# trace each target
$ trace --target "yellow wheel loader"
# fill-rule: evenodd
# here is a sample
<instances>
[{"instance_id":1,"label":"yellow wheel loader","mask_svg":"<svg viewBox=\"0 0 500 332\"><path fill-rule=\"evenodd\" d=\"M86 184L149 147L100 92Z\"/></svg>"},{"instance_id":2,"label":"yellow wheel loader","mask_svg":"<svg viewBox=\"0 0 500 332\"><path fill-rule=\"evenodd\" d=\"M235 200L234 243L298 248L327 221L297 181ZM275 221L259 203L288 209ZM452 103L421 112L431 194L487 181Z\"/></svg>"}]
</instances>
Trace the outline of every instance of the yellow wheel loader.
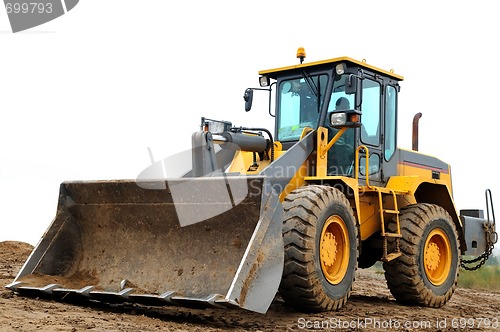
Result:
<instances>
[{"instance_id":1,"label":"yellow wheel loader","mask_svg":"<svg viewBox=\"0 0 500 332\"><path fill-rule=\"evenodd\" d=\"M388 287L400 303L436 307L444 306L455 290L460 267L472 263L472 269L481 266L490 254L497 239L491 193L486 191L486 218L482 210L457 210L453 199L450 166L440 159L417 152L418 114L414 121L414 145L412 151L397 148L398 95L403 76L348 57L341 57L315 62L304 62L305 51L298 49L299 64L259 72L260 87L247 89L244 94L246 112L251 109L254 92L269 94L269 114L275 118L275 130L232 126L231 122L202 118L200 130L192 135L191 169L177 178L160 178L155 171L167 165L155 163L134 180L61 183L57 215L13 282L6 287L21 294L66 299L197 307L241 308L265 314L278 291L288 305L302 311L326 311L340 309L349 298L357 268L367 268L382 260Z\"/></svg>"}]
</instances>

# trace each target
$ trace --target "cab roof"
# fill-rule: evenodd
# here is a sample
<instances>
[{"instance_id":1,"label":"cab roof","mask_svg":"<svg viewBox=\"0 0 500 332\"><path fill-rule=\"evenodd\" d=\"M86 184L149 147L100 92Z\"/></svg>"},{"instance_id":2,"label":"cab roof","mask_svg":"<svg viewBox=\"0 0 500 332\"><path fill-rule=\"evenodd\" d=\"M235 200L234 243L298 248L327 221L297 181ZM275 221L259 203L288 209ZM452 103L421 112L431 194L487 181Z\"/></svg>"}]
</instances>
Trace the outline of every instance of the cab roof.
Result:
<instances>
[{"instance_id":1,"label":"cab roof","mask_svg":"<svg viewBox=\"0 0 500 332\"><path fill-rule=\"evenodd\" d=\"M347 63L347 65L352 64L378 73L384 75L388 76L396 80L401 81L405 78L400 75L394 73L392 69L389 71L367 64L366 61L360 61L344 56L345 57L340 57L324 60L306 63L266 70L259 71L259 75L267 75L270 77L275 79L281 74L302 68L305 68L330 64L341 62Z\"/></svg>"}]
</instances>

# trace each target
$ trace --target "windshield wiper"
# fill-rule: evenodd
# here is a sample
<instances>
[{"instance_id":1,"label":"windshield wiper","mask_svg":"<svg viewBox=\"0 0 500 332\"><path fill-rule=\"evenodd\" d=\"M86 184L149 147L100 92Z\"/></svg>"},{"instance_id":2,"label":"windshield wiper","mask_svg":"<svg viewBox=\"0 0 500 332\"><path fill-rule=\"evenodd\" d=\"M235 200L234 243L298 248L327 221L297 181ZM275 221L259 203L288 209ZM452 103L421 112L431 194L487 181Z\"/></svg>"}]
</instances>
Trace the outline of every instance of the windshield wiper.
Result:
<instances>
[{"instance_id":1,"label":"windshield wiper","mask_svg":"<svg viewBox=\"0 0 500 332\"><path fill-rule=\"evenodd\" d=\"M303 70L302 69L302 74L309 88L316 98L317 102L317 111L319 114L320 110L320 106L321 102L320 97L320 86L319 88L320 83L319 76L318 77L318 85L316 85L313 79Z\"/></svg>"},{"instance_id":2,"label":"windshield wiper","mask_svg":"<svg viewBox=\"0 0 500 332\"><path fill-rule=\"evenodd\" d=\"M312 93L318 98L319 93L319 89L318 88L310 76L303 70L302 69L302 73L303 77L305 80Z\"/></svg>"}]
</instances>

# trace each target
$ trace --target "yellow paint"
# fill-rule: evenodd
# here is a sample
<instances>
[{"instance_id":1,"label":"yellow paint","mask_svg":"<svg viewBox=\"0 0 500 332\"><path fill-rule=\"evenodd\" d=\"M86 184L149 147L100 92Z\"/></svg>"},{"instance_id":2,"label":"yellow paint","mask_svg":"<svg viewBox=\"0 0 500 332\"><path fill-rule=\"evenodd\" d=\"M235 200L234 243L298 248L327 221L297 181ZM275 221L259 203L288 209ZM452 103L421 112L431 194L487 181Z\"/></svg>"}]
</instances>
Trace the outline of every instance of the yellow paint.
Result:
<instances>
[{"instance_id":1,"label":"yellow paint","mask_svg":"<svg viewBox=\"0 0 500 332\"><path fill-rule=\"evenodd\" d=\"M318 151L316 155L316 177L323 177L327 176L328 160L328 152L331 148L338 140L348 128L341 128L333 138L328 142L328 129L324 127L319 127L317 131L317 142L316 151Z\"/></svg>"},{"instance_id":2,"label":"yellow paint","mask_svg":"<svg viewBox=\"0 0 500 332\"><path fill-rule=\"evenodd\" d=\"M298 170L294 176L286 186L280 195L280 201L283 202L287 195L294 190L303 186L306 184L305 179L305 178L307 174L307 161L302 165L300 166Z\"/></svg>"},{"instance_id":3,"label":"yellow paint","mask_svg":"<svg viewBox=\"0 0 500 332\"><path fill-rule=\"evenodd\" d=\"M283 151L281 142L277 141L275 141L274 144L274 150L276 154L276 151L282 152Z\"/></svg>"},{"instance_id":4,"label":"yellow paint","mask_svg":"<svg viewBox=\"0 0 500 332\"><path fill-rule=\"evenodd\" d=\"M255 175L259 173L270 164L270 160L260 160L257 153L257 160L258 168L253 171L248 170L253 163L253 152L237 151L234 157L232 162L227 171L227 172L232 173L237 173L249 175ZM276 159L276 152L275 157Z\"/></svg>"},{"instance_id":5,"label":"yellow paint","mask_svg":"<svg viewBox=\"0 0 500 332\"><path fill-rule=\"evenodd\" d=\"M415 192L419 185L423 182L433 183L446 186L451 196L452 190L452 185L450 169L440 173L440 179L432 179L432 170L425 168L407 165L400 163L398 166L398 172L399 176L392 176L388 182L387 187L402 191Z\"/></svg>"},{"instance_id":6,"label":"yellow paint","mask_svg":"<svg viewBox=\"0 0 500 332\"><path fill-rule=\"evenodd\" d=\"M362 217L359 219L360 229L360 236L361 240L365 240L373 234L381 230L381 225L380 218L378 213L380 208L376 197L373 193L368 194L359 195L359 215Z\"/></svg>"},{"instance_id":7,"label":"yellow paint","mask_svg":"<svg viewBox=\"0 0 500 332\"><path fill-rule=\"evenodd\" d=\"M253 153L244 151L237 151L227 171L227 172L232 173L238 173L244 175L255 175L259 173L266 168L270 164L270 160L260 160L257 153L257 158L258 168L253 171L249 171L250 166L253 164ZM275 160L287 151L282 151L282 146L280 142L276 141L274 144L274 158Z\"/></svg>"},{"instance_id":8,"label":"yellow paint","mask_svg":"<svg viewBox=\"0 0 500 332\"><path fill-rule=\"evenodd\" d=\"M405 78L400 75L396 74L390 70L389 71L370 65L365 62L356 60L352 58L344 56L345 57L340 57L328 59L320 61L313 62L300 64L289 66L266 70L259 71L259 75L264 75L279 72L302 68L312 67L325 64L331 64L341 62L350 62L357 65L367 69L375 71L401 81Z\"/></svg>"},{"instance_id":9,"label":"yellow paint","mask_svg":"<svg viewBox=\"0 0 500 332\"><path fill-rule=\"evenodd\" d=\"M417 186L423 182L427 182L445 185L451 195L452 191L451 174L449 169L445 172L440 172L440 179L432 179L432 170L420 167L418 167L402 164L398 164L398 174L409 177L414 178L413 184Z\"/></svg>"},{"instance_id":10,"label":"yellow paint","mask_svg":"<svg viewBox=\"0 0 500 332\"><path fill-rule=\"evenodd\" d=\"M433 285L438 286L442 285L446 280L451 270L452 256L450 242L445 232L440 227L432 230L427 238L423 250L424 248L424 268L426 276Z\"/></svg>"},{"instance_id":11,"label":"yellow paint","mask_svg":"<svg viewBox=\"0 0 500 332\"><path fill-rule=\"evenodd\" d=\"M316 151L319 151L316 155L316 176L327 176L327 163L328 159L327 156L327 152L325 149L327 145L328 136L328 132L327 128L319 127L317 131L317 144Z\"/></svg>"},{"instance_id":12,"label":"yellow paint","mask_svg":"<svg viewBox=\"0 0 500 332\"><path fill-rule=\"evenodd\" d=\"M328 282L335 285L340 283L347 273L350 255L350 244L347 226L342 218L337 215L331 215L325 222L323 226L320 238L320 247L319 251L321 267L323 273Z\"/></svg>"}]
</instances>

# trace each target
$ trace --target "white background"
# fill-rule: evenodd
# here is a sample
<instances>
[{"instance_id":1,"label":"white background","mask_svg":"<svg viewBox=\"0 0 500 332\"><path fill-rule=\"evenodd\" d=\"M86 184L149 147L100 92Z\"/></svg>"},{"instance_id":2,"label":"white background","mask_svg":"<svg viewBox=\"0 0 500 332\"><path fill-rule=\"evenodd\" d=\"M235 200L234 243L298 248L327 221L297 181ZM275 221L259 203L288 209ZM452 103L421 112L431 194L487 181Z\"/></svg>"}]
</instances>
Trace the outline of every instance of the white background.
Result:
<instances>
[{"instance_id":1,"label":"white background","mask_svg":"<svg viewBox=\"0 0 500 332\"><path fill-rule=\"evenodd\" d=\"M308 62L342 56L350 56L404 76L399 102L399 146L411 150L411 121L416 112L424 113L420 123L420 151L438 157L451 165L457 209L485 208L484 189L491 188L500 212L498 125L499 114L497 79L499 72L498 34L500 27L495 1L244 1L100 1L82 0L75 8L60 18L24 32L12 34L5 10L0 13L0 240L17 240L36 244L55 215L59 185L64 180L132 179L150 165L149 146L156 160L190 148L192 132L198 130L201 116L232 121L234 125L274 127L267 113L267 95L256 92L254 108L245 114L242 96L245 88L258 86L258 70L297 64L296 47L305 46Z\"/></svg>"}]
</instances>

